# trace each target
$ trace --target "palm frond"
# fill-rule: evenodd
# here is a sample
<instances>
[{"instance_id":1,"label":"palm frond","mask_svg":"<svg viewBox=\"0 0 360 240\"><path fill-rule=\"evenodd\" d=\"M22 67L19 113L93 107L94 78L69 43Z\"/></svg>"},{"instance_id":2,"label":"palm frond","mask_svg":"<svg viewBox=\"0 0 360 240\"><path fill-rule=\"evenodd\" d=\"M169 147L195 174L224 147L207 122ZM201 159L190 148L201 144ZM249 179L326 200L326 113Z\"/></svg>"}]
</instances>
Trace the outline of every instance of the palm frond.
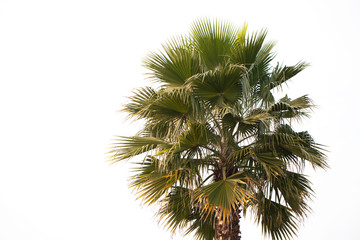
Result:
<instances>
[{"instance_id":1,"label":"palm frond","mask_svg":"<svg viewBox=\"0 0 360 240\"><path fill-rule=\"evenodd\" d=\"M294 215L290 209L283 205L270 200L266 198L261 194L259 194L257 204L253 211L257 222L261 227L264 234L269 236L273 239L276 240L291 239L292 236L296 236L296 232L298 227L298 222Z\"/></svg>"},{"instance_id":2,"label":"palm frond","mask_svg":"<svg viewBox=\"0 0 360 240\"><path fill-rule=\"evenodd\" d=\"M313 194L310 182L305 175L289 171L287 171L282 175L272 179L270 183L266 185L268 194L268 198L273 197L277 203L284 203L299 217L305 217L310 210L310 208L307 203L307 200L309 200ZM265 187L264 190L265 193Z\"/></svg>"},{"instance_id":3,"label":"palm frond","mask_svg":"<svg viewBox=\"0 0 360 240\"><path fill-rule=\"evenodd\" d=\"M235 42L236 37L239 31L236 27L228 23L216 20L212 21L208 19L203 19L195 22L191 28L191 37L194 43L196 52L198 52L205 70L212 70L221 64L227 62L230 55L230 51L232 47Z\"/></svg>"},{"instance_id":4,"label":"palm frond","mask_svg":"<svg viewBox=\"0 0 360 240\"><path fill-rule=\"evenodd\" d=\"M133 96L129 98L130 102L125 105L123 109L123 111L127 112L129 113L129 117L132 117L136 119L147 118L151 116L151 114L149 110L149 108L152 104L157 98L157 94L155 90L153 88L149 87L144 87L146 88L139 88L139 89L135 91Z\"/></svg>"},{"instance_id":5,"label":"palm frond","mask_svg":"<svg viewBox=\"0 0 360 240\"><path fill-rule=\"evenodd\" d=\"M200 71L200 64L198 56L194 55L194 54L189 45L189 43L186 37L180 37L177 39L173 39L167 43L163 45L163 51L159 53L152 52L145 58L144 62L144 66L150 71L149 75L151 79L162 84L166 86L175 87L182 86L188 78Z\"/></svg>"},{"instance_id":6,"label":"palm frond","mask_svg":"<svg viewBox=\"0 0 360 240\"><path fill-rule=\"evenodd\" d=\"M241 175L239 174L233 175L225 179L215 182L211 183L196 190L194 196L195 202L205 202L205 206L202 210L202 214L206 216L211 216L216 210L224 221L228 221L231 215L231 211L239 206L239 203L244 203L248 201L252 198L252 194L245 189L245 184L247 179L245 174L241 173Z\"/></svg>"},{"instance_id":7,"label":"palm frond","mask_svg":"<svg viewBox=\"0 0 360 240\"><path fill-rule=\"evenodd\" d=\"M241 65L225 64L224 66L220 66L213 70L209 70L205 72L192 77L190 80L196 95L197 93L201 98L210 102L212 106L216 105L222 107L227 104L231 105L238 101L242 95L245 82L246 78L241 77L244 75L246 69Z\"/></svg>"},{"instance_id":8,"label":"palm frond","mask_svg":"<svg viewBox=\"0 0 360 240\"><path fill-rule=\"evenodd\" d=\"M302 71L307 67L309 66L309 64L305 62L301 61L299 62L293 66L283 66L279 64L274 68L271 74L270 79L270 89L281 86L281 84L285 83L285 82L293 77Z\"/></svg>"},{"instance_id":9,"label":"palm frond","mask_svg":"<svg viewBox=\"0 0 360 240\"><path fill-rule=\"evenodd\" d=\"M146 137L134 136L132 137L118 137L117 141L113 145L111 149L110 154L112 154L112 162L116 162L134 157L143 153L146 153L152 150L157 149L161 150L161 151L170 149L173 145L163 140L152 137Z\"/></svg>"}]
</instances>

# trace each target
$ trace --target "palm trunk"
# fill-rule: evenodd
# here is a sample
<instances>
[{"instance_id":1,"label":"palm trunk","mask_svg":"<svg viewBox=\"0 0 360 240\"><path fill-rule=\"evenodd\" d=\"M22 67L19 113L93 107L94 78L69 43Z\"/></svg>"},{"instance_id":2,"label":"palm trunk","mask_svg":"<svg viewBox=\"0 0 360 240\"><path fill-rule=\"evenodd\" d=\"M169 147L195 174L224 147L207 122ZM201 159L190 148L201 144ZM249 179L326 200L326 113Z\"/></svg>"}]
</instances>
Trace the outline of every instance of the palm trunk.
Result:
<instances>
[{"instance_id":1,"label":"palm trunk","mask_svg":"<svg viewBox=\"0 0 360 240\"><path fill-rule=\"evenodd\" d=\"M239 227L240 219L240 209L238 209L233 211L229 220L225 221L223 221L219 215L216 217L215 230L215 240L240 240L241 238L240 225Z\"/></svg>"},{"instance_id":2,"label":"palm trunk","mask_svg":"<svg viewBox=\"0 0 360 240\"><path fill-rule=\"evenodd\" d=\"M240 221L240 208L238 207L232 210L229 219L224 221L219 210L216 217L215 222L215 240L240 240L241 238L240 234L241 234L239 225ZM228 147L224 138L221 138L220 152L223 158L219 160L219 165L214 169L214 173L215 181L219 181L224 179L239 171L231 164L226 164L227 161L223 162L223 159L228 159L230 155L230 151Z\"/></svg>"}]
</instances>

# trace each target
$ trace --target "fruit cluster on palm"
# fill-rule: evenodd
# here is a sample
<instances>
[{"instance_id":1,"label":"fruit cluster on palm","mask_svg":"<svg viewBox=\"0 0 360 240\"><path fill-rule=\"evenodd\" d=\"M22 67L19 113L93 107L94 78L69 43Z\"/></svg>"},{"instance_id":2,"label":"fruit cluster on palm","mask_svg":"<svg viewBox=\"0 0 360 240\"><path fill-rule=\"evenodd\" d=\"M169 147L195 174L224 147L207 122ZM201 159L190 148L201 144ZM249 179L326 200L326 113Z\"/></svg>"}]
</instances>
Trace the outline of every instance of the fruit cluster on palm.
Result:
<instances>
[{"instance_id":1,"label":"fruit cluster on palm","mask_svg":"<svg viewBox=\"0 0 360 240\"><path fill-rule=\"evenodd\" d=\"M246 24L241 29L220 21L201 20L194 23L189 35L175 38L163 45L162 51L148 55L144 64L156 86L137 89L124 108L131 118L145 122L143 129L133 137L120 137L113 145L113 162L129 159L138 155L135 175L131 179L131 186L135 189L146 204L159 204L158 217L165 226L173 231L183 229L186 234L193 232L196 239L236 240L240 239L239 216L251 212L257 223L261 225L264 234L276 239L287 239L296 234L299 223L310 210L307 202L313 194L309 180L302 172L306 164L310 164L315 168L327 168L326 160L321 148L306 131L297 132L292 127L292 122L307 117L312 105L311 101L306 95L292 100L286 96L278 100L274 98L273 91L305 68L307 64L303 62L290 66L272 64L275 55L272 51L275 42L265 42L266 30L248 34Z\"/></svg>"}]
</instances>

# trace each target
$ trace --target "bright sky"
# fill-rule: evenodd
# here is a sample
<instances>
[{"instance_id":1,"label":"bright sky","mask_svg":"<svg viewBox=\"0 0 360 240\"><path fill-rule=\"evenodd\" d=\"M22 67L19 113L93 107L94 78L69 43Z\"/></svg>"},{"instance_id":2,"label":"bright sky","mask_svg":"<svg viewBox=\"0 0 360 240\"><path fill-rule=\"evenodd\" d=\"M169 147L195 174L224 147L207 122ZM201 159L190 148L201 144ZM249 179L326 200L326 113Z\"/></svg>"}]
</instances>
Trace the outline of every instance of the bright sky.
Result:
<instances>
[{"instance_id":1,"label":"bright sky","mask_svg":"<svg viewBox=\"0 0 360 240\"><path fill-rule=\"evenodd\" d=\"M317 196L311 204L313 211L300 230L298 240L326 239L331 240L345 239L352 240L358 239L360 207L359 140L359 108L357 102L359 83L360 2L356 0L350 1L240 1L183 0L179 1L142 1L123 2L116 0L0 0L0 217L0 240L99 240L146 239L169 240L171 235L160 228L153 216L153 209L141 207L140 203L127 187L128 169L131 164L110 165L105 154L115 135L129 136L135 133L139 125L124 121L125 116L117 112L126 98L134 88L150 84L145 79L141 65L142 58L150 51L159 49L161 44L173 35L187 33L190 25L197 18L206 16L222 18L240 26L247 20L252 31L264 27L269 29L269 39L277 40L278 61L294 65L298 60L307 60L312 66L298 76L284 89L290 96L295 97L308 93L318 106L311 119L304 121L302 128L309 131L317 141L329 146L330 171L309 172ZM254 227L251 220L241 219L241 228L244 240L257 240L262 239L259 229ZM190 236L183 238L179 235L172 238L190 240Z\"/></svg>"}]
</instances>

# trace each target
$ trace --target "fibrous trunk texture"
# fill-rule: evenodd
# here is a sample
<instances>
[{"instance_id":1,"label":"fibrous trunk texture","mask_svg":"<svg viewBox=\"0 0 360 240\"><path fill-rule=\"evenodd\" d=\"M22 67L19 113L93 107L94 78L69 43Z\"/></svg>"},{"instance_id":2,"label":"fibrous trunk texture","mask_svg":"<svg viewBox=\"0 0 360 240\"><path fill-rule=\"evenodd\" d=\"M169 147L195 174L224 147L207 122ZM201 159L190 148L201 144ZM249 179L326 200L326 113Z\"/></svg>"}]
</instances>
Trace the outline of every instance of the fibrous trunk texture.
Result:
<instances>
[{"instance_id":1,"label":"fibrous trunk texture","mask_svg":"<svg viewBox=\"0 0 360 240\"><path fill-rule=\"evenodd\" d=\"M221 218L221 216L217 216L215 226L215 240L240 240L241 238L240 225L239 226L240 218L240 210L241 209L233 210L233 211L229 220L223 221Z\"/></svg>"}]
</instances>

